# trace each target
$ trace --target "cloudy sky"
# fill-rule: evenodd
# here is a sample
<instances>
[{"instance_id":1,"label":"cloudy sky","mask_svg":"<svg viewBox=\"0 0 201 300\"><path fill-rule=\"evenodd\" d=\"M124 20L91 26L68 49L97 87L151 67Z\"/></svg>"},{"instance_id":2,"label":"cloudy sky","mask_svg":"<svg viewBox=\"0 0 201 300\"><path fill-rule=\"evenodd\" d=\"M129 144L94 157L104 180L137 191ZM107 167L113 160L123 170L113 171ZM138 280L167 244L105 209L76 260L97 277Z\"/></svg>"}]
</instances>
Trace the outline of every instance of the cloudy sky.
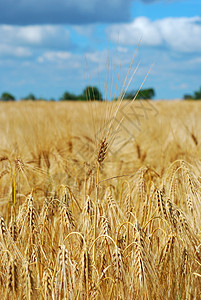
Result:
<instances>
[{"instance_id":1,"label":"cloudy sky","mask_svg":"<svg viewBox=\"0 0 201 300\"><path fill-rule=\"evenodd\" d=\"M118 92L125 88L123 83L131 60L137 48L137 52L129 78L130 84L127 90L138 90L145 77L149 73L143 88L153 87L156 92L156 99L169 99L182 98L184 94L191 94L201 86L201 0L195 0L59 0L0 0L0 94L5 91L12 93L17 99L33 93L38 97L59 99L65 90L77 94L81 93L86 84L95 85L101 89L102 93L107 90L107 98L114 90L118 79Z\"/></svg>"}]
</instances>

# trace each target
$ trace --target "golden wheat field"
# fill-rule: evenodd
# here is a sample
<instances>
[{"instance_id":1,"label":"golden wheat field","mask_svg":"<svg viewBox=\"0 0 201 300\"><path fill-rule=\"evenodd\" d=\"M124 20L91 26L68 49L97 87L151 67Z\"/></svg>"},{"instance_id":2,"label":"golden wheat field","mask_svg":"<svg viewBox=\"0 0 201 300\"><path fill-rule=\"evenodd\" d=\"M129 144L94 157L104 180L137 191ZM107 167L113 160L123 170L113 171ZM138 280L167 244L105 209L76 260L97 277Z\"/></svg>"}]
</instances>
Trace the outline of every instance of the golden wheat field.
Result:
<instances>
[{"instance_id":1,"label":"golden wheat field","mask_svg":"<svg viewBox=\"0 0 201 300\"><path fill-rule=\"evenodd\" d=\"M176 299L201 299L201 143L201 103L182 101L127 101L106 103L98 102L21 102L16 103L0 103L0 275L0 295L2 299Z\"/></svg>"}]
</instances>

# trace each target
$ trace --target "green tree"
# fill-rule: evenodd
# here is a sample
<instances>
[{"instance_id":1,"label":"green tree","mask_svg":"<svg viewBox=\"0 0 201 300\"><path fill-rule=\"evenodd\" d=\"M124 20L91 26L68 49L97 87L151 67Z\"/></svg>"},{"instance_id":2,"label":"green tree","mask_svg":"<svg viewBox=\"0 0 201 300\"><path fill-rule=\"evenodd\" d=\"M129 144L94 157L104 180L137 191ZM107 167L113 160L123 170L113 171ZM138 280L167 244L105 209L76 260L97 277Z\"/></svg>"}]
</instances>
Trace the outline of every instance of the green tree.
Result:
<instances>
[{"instance_id":1,"label":"green tree","mask_svg":"<svg viewBox=\"0 0 201 300\"><path fill-rule=\"evenodd\" d=\"M103 100L102 95L100 91L97 87L93 86L87 86L83 91L82 95L80 95L80 100L97 100L101 101Z\"/></svg>"},{"instance_id":2,"label":"green tree","mask_svg":"<svg viewBox=\"0 0 201 300\"><path fill-rule=\"evenodd\" d=\"M23 100L34 100L32 101L36 100L37 100L37 99L33 93L28 94L25 98L24 96Z\"/></svg>"},{"instance_id":3,"label":"green tree","mask_svg":"<svg viewBox=\"0 0 201 300\"><path fill-rule=\"evenodd\" d=\"M126 92L125 97L124 95L124 99L131 99L131 100L135 98L137 100L145 99L143 100L151 99L155 96L155 92L153 88L149 88L147 89L143 89L138 92L134 90L129 92Z\"/></svg>"},{"instance_id":4,"label":"green tree","mask_svg":"<svg viewBox=\"0 0 201 300\"><path fill-rule=\"evenodd\" d=\"M15 101L15 97L11 94L7 92L3 92L5 93L2 93L0 100L1 98L1 101Z\"/></svg>"},{"instance_id":5,"label":"green tree","mask_svg":"<svg viewBox=\"0 0 201 300\"><path fill-rule=\"evenodd\" d=\"M62 101L71 100L76 101L74 100L78 100L78 96L73 94L74 93L70 93L66 91L65 93L64 91L64 93L60 99Z\"/></svg>"},{"instance_id":6,"label":"green tree","mask_svg":"<svg viewBox=\"0 0 201 300\"><path fill-rule=\"evenodd\" d=\"M183 97L184 100L193 100L193 96L189 94L185 94Z\"/></svg>"},{"instance_id":7,"label":"green tree","mask_svg":"<svg viewBox=\"0 0 201 300\"><path fill-rule=\"evenodd\" d=\"M200 88L197 92L196 90L193 95L187 94L186 93L183 97L184 100L201 100L201 86Z\"/></svg>"},{"instance_id":8,"label":"green tree","mask_svg":"<svg viewBox=\"0 0 201 300\"><path fill-rule=\"evenodd\" d=\"M199 90L194 92L193 99L197 100L201 100L201 86Z\"/></svg>"},{"instance_id":9,"label":"green tree","mask_svg":"<svg viewBox=\"0 0 201 300\"><path fill-rule=\"evenodd\" d=\"M63 101L70 100L74 101L79 100L83 101L90 100L102 100L102 95L100 91L97 87L93 86L87 86L80 95L76 95L67 91L65 92L59 100Z\"/></svg>"}]
</instances>

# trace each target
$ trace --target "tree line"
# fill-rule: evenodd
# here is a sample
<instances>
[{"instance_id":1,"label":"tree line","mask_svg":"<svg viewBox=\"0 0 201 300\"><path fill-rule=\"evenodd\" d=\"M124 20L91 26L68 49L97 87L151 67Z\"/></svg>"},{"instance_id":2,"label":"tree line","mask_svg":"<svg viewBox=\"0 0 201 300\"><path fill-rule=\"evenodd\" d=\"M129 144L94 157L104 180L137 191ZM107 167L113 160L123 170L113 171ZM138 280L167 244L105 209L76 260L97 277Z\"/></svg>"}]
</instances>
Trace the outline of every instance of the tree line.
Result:
<instances>
[{"instance_id":1,"label":"tree line","mask_svg":"<svg viewBox=\"0 0 201 300\"><path fill-rule=\"evenodd\" d=\"M59 99L61 101L81 101L92 100L103 101L103 97L101 91L95 86L87 86L83 91L82 93L77 95L67 91L66 90L63 94ZM139 91L131 90L133 91L125 92L123 91L118 97L113 100L115 100L123 98L132 100L133 99L151 99L155 96L155 92L153 88L149 88L147 89L143 89ZM3 92L0 98L1 101L16 101L15 97L11 94L7 92ZM25 97L22 97L21 100L33 100L31 101L40 100L44 100L46 99L37 98L32 92ZM53 100L55 99L51 99L49 100Z\"/></svg>"},{"instance_id":2,"label":"tree line","mask_svg":"<svg viewBox=\"0 0 201 300\"><path fill-rule=\"evenodd\" d=\"M82 92L82 93L77 95L66 91L63 94L59 99L61 101L80 101L93 100L102 101L103 97L101 91L95 86L87 86ZM155 90L152 88L149 88L145 89L141 89L140 91L134 90L128 91L126 92L124 91L116 98L114 100L120 99L124 99L133 100L131 99L142 100L153 99L155 96ZM196 90L193 95L187 94L183 96L184 101L185 100L197 100L201 99L201 86L200 88L197 92ZM8 92L3 92L0 98L0 101L15 101L16 99L13 95ZM42 98L37 98L32 92L25 97L23 97L19 100L30 100L34 101L37 100L46 100ZM49 99L53 101L56 99Z\"/></svg>"},{"instance_id":3,"label":"tree line","mask_svg":"<svg viewBox=\"0 0 201 300\"><path fill-rule=\"evenodd\" d=\"M193 95L189 94L185 94L183 98L185 100L201 100L201 86L199 90L194 92Z\"/></svg>"}]
</instances>

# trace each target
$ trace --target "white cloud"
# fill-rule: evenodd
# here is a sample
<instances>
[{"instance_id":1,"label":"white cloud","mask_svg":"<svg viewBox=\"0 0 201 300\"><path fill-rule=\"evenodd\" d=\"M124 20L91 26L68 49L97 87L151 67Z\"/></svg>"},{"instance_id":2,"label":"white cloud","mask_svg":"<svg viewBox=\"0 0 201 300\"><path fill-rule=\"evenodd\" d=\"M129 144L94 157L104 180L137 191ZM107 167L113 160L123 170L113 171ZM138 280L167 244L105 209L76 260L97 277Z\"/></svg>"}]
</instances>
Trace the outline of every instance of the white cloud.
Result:
<instances>
[{"instance_id":1,"label":"white cloud","mask_svg":"<svg viewBox=\"0 0 201 300\"><path fill-rule=\"evenodd\" d=\"M97 25L91 24L90 25L80 26L76 25L71 27L75 30L75 31L77 34L87 37L91 37L94 33L97 27Z\"/></svg>"},{"instance_id":2,"label":"white cloud","mask_svg":"<svg viewBox=\"0 0 201 300\"><path fill-rule=\"evenodd\" d=\"M40 44L45 40L50 37L54 38L57 33L58 33L59 29L58 27L54 26L27 26L25 27L15 27L16 32L17 36L18 39L23 41L27 43L34 44Z\"/></svg>"},{"instance_id":3,"label":"white cloud","mask_svg":"<svg viewBox=\"0 0 201 300\"><path fill-rule=\"evenodd\" d=\"M201 64L201 56L197 56L199 57L194 57L188 62L193 65L193 64L196 65Z\"/></svg>"},{"instance_id":4,"label":"white cloud","mask_svg":"<svg viewBox=\"0 0 201 300\"><path fill-rule=\"evenodd\" d=\"M7 54L17 56L27 56L34 52L34 50L42 48L51 49L67 49L71 44L69 31L63 26L43 25L45 26L20 26L0 25L0 39L1 43L0 50L0 56ZM5 50L8 49L8 51Z\"/></svg>"},{"instance_id":5,"label":"white cloud","mask_svg":"<svg viewBox=\"0 0 201 300\"><path fill-rule=\"evenodd\" d=\"M102 50L104 51L95 51L86 53L85 56L88 62L89 61L93 63L100 64L104 64L106 63L107 55L107 50Z\"/></svg>"},{"instance_id":6,"label":"white cloud","mask_svg":"<svg viewBox=\"0 0 201 300\"><path fill-rule=\"evenodd\" d=\"M158 27L165 42L174 50L182 52L189 52L200 51L201 49L201 17L194 17L192 18L167 18L162 20L156 21L156 26Z\"/></svg>"},{"instance_id":7,"label":"white cloud","mask_svg":"<svg viewBox=\"0 0 201 300\"><path fill-rule=\"evenodd\" d=\"M49 52L45 52L42 56L38 57L38 62L50 61L54 62L52 61L65 60L69 60L67 59L71 58L71 54L70 52L62 51L56 51L58 52L51 51L47 51Z\"/></svg>"},{"instance_id":8,"label":"white cloud","mask_svg":"<svg viewBox=\"0 0 201 300\"><path fill-rule=\"evenodd\" d=\"M159 31L156 27L148 18L144 17L140 17L138 18L137 18L131 23L119 25L114 25L109 27L108 30L109 35L113 41L124 44L125 45L136 45L140 40L142 37L142 42L144 45L148 45L155 46L160 45L162 41L160 32Z\"/></svg>"},{"instance_id":9,"label":"white cloud","mask_svg":"<svg viewBox=\"0 0 201 300\"><path fill-rule=\"evenodd\" d=\"M129 50L125 47L117 47L117 51L120 53L127 53L128 51Z\"/></svg>"},{"instance_id":10,"label":"white cloud","mask_svg":"<svg viewBox=\"0 0 201 300\"><path fill-rule=\"evenodd\" d=\"M32 44L38 44L42 43L45 39L49 38L57 33L58 29L56 26L17 26L3 25L1 26L0 27L0 35L1 41L10 42L14 42Z\"/></svg>"},{"instance_id":11,"label":"white cloud","mask_svg":"<svg viewBox=\"0 0 201 300\"><path fill-rule=\"evenodd\" d=\"M29 49L25 47L21 47L17 46L15 47L7 45L0 45L0 56L6 56L10 55L8 56L21 57L28 57L32 55L32 53Z\"/></svg>"},{"instance_id":12,"label":"white cloud","mask_svg":"<svg viewBox=\"0 0 201 300\"><path fill-rule=\"evenodd\" d=\"M177 87L177 88L183 90L184 88L184 90L188 88L190 86L186 83L182 83L178 86Z\"/></svg>"},{"instance_id":13,"label":"white cloud","mask_svg":"<svg viewBox=\"0 0 201 300\"><path fill-rule=\"evenodd\" d=\"M148 46L167 46L176 51L183 52L196 52L201 50L201 17L183 18L167 18L159 20L152 21L147 18L143 17L139 17L130 23L120 25L116 25L110 26L107 30L109 36L111 37L112 41L125 45L137 45L141 38L142 38L141 44Z\"/></svg>"}]
</instances>

